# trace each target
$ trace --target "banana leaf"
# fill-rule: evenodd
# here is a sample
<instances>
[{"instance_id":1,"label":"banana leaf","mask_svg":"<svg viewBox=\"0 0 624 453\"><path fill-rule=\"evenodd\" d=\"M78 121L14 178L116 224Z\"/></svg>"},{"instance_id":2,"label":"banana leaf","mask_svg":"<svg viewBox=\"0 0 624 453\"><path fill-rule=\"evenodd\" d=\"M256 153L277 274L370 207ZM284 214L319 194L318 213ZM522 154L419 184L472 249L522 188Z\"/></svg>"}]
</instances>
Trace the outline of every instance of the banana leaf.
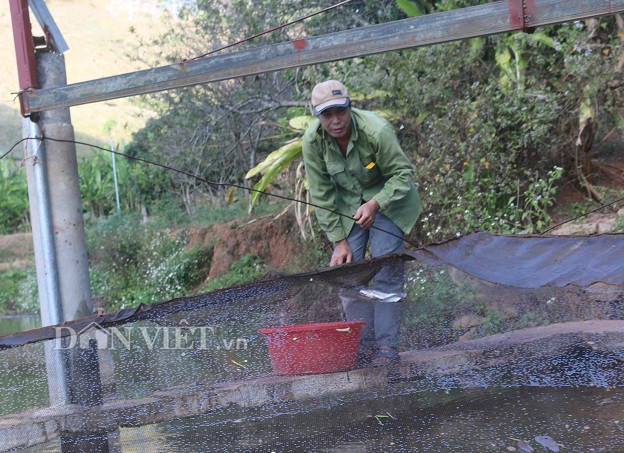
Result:
<instances>
[{"instance_id":1,"label":"banana leaf","mask_svg":"<svg viewBox=\"0 0 624 453\"><path fill-rule=\"evenodd\" d=\"M251 202L249 212L251 212L256 204L260 196L274 180L276 176L289 166L290 164L301 156L302 152L302 140L300 137L296 142L291 142L270 154L265 161L248 172L246 179L260 172L264 173L262 178L254 187L255 191L251 194ZM270 157L270 162L266 164ZM259 171L258 167L263 167Z\"/></svg>"}]
</instances>

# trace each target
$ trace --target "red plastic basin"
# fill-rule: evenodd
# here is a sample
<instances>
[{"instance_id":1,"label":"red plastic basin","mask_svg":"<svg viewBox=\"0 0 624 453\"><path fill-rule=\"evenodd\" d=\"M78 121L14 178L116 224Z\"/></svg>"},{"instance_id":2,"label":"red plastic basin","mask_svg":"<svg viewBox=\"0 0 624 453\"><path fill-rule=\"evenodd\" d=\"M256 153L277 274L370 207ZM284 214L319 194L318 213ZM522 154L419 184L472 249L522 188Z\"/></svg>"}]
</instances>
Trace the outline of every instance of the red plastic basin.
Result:
<instances>
[{"instance_id":1,"label":"red plastic basin","mask_svg":"<svg viewBox=\"0 0 624 453\"><path fill-rule=\"evenodd\" d=\"M353 368L357 365L360 332L366 321L352 321L348 322L338 322L306 324L259 329L258 332L266 336L271 360L274 372L278 374L301 374L322 373L343 371Z\"/></svg>"}]
</instances>

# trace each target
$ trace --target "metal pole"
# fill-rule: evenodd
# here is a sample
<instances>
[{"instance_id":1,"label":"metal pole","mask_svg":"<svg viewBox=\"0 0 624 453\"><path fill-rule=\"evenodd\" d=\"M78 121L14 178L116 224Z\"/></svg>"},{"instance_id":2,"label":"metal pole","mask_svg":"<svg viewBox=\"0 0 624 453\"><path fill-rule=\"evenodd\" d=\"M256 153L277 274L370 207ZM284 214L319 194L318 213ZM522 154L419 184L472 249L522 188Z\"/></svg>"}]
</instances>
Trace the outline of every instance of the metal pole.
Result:
<instances>
[{"instance_id":1,"label":"metal pole","mask_svg":"<svg viewBox=\"0 0 624 453\"><path fill-rule=\"evenodd\" d=\"M69 48L51 14L50 13L44 0L27 0L30 7L46 36L47 41L55 52L61 54L67 51Z\"/></svg>"},{"instance_id":2,"label":"metal pole","mask_svg":"<svg viewBox=\"0 0 624 453\"><path fill-rule=\"evenodd\" d=\"M30 146L35 188L39 225L39 230L45 277L45 288L49 318L49 325L61 324L64 320L60 297L57 261L53 230L45 162L45 146L42 140L30 140ZM57 348L53 351L57 383L59 403L65 404L69 401L66 375L66 368L63 354L58 341ZM30 125L30 138L42 138L38 124L31 120Z\"/></svg>"},{"instance_id":3,"label":"metal pole","mask_svg":"<svg viewBox=\"0 0 624 453\"><path fill-rule=\"evenodd\" d=\"M22 111L26 113L90 103L212 82L310 65L476 37L521 30L541 26L611 14L624 11L624 0L507 0L364 27L313 37L302 37L293 41L276 44L194 60L182 61L176 64L74 84L52 89L27 90L19 94Z\"/></svg>"},{"instance_id":4,"label":"metal pole","mask_svg":"<svg viewBox=\"0 0 624 453\"><path fill-rule=\"evenodd\" d=\"M112 162L114 181L115 194L116 198L116 202L117 212L120 212L120 202L118 184L116 165L116 157L114 143L112 137L110 139L110 148L112 152L111 154L112 156Z\"/></svg>"},{"instance_id":5,"label":"metal pole","mask_svg":"<svg viewBox=\"0 0 624 453\"><path fill-rule=\"evenodd\" d=\"M31 218L42 324L52 325L85 317L93 313L84 227L75 146L69 142L74 138L69 109L55 109L41 113L38 124L33 126L28 118L24 120L24 136L51 136L68 142L39 141L33 152L26 150L28 155L34 154L32 165L26 165ZM67 403L69 382L66 376L66 367L59 367L59 356L66 353L49 342L45 346L46 362L51 404ZM61 55L45 51L37 51L36 58L38 79L42 87L60 86L66 83L64 59ZM52 280L56 272L56 283ZM50 184L42 184L45 179Z\"/></svg>"}]
</instances>

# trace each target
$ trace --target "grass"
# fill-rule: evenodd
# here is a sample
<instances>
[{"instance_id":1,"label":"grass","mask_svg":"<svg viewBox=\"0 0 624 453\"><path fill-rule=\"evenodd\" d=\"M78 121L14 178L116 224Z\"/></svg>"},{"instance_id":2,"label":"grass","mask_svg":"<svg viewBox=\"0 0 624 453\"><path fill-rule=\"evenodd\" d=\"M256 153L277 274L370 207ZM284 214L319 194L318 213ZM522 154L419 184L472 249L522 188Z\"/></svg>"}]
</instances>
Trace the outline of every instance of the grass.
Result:
<instances>
[{"instance_id":1,"label":"grass","mask_svg":"<svg viewBox=\"0 0 624 453\"><path fill-rule=\"evenodd\" d=\"M30 313L38 311L38 300L36 286L36 280L34 266L23 269L10 269L0 273L0 315L18 313Z\"/></svg>"},{"instance_id":2,"label":"grass","mask_svg":"<svg viewBox=\"0 0 624 453\"><path fill-rule=\"evenodd\" d=\"M217 278L208 280L200 292L208 292L220 289L234 286L257 280L264 275L266 269L264 264L259 256L252 254L246 254L237 262L232 264L228 272Z\"/></svg>"}]
</instances>

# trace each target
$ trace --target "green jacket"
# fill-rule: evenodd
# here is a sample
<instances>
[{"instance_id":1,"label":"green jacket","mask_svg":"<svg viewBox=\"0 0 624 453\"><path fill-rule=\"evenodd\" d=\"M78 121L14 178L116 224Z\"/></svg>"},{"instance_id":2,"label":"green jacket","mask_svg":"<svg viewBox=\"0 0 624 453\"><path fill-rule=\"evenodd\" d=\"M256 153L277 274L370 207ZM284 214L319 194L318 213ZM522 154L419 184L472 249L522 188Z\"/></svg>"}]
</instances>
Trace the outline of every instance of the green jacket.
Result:
<instances>
[{"instance_id":1,"label":"green jacket","mask_svg":"<svg viewBox=\"0 0 624 453\"><path fill-rule=\"evenodd\" d=\"M316 214L320 224L331 242L337 242L347 237L354 223L353 217L361 204L374 198L380 206L380 211L392 220L404 233L408 233L414 226L421 209L420 199L413 181L413 168L401 148L393 128L389 122L373 112L352 108L352 132L345 159L334 138L325 132L318 119L309 126L304 135L303 142L303 155L312 203L325 209L316 209ZM341 216L326 209L346 214L348 217Z\"/></svg>"}]
</instances>

